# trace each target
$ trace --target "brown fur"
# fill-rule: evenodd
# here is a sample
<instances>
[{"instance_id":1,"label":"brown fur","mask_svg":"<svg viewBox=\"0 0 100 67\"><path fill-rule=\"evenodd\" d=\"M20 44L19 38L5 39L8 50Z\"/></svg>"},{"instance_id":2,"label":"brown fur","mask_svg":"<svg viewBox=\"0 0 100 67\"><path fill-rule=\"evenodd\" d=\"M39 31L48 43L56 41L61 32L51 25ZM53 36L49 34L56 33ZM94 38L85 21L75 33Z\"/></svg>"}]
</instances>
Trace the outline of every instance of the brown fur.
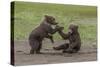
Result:
<instances>
[{"instance_id":1,"label":"brown fur","mask_svg":"<svg viewBox=\"0 0 100 67\"><path fill-rule=\"evenodd\" d=\"M54 47L55 50L63 50L63 52L71 53L75 53L79 51L81 46L81 41L80 36L78 30L78 25L72 24L70 24L67 34L63 33L63 31L61 30L59 30L59 34L61 35L63 39L68 40L69 40L70 43L66 43L61 45L57 47Z\"/></svg>"},{"instance_id":2,"label":"brown fur","mask_svg":"<svg viewBox=\"0 0 100 67\"><path fill-rule=\"evenodd\" d=\"M53 29L52 26L53 25L57 25L57 22L56 22L54 17L45 15L45 17L41 24L39 25L41 26L39 26L32 31L29 37L29 43L31 48L30 52L31 53L29 54L40 53L40 50L42 46L42 42L44 38L48 38L53 42L54 42L53 39L53 38L51 34L54 34L57 30L58 32L58 28Z\"/></svg>"}]
</instances>

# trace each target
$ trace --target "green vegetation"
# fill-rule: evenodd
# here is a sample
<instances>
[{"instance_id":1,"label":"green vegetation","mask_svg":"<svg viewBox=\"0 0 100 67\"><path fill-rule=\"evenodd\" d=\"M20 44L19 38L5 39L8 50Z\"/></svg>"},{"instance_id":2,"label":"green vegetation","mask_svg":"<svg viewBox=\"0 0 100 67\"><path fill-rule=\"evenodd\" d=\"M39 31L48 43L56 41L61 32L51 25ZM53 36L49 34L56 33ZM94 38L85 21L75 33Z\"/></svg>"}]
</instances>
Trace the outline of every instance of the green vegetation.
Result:
<instances>
[{"instance_id":1,"label":"green vegetation","mask_svg":"<svg viewBox=\"0 0 100 67\"><path fill-rule=\"evenodd\" d=\"M77 23L79 26L79 31L83 42L84 41L89 41L91 42L96 41L97 29L97 7L93 6L86 6L74 5L70 5L54 4L50 4L36 3L20 2L15 2L15 13L14 20L15 18L14 23L15 23L14 30L14 39L17 40L27 40L29 35L34 28L38 26L41 22L42 18L43 20L44 15L50 15L55 17L59 24L59 25L64 26L65 30L64 28L64 32L67 32L68 25L71 23ZM55 35L54 33L54 36L55 40L60 39L61 41L61 37L58 34L57 32Z\"/></svg>"}]
</instances>

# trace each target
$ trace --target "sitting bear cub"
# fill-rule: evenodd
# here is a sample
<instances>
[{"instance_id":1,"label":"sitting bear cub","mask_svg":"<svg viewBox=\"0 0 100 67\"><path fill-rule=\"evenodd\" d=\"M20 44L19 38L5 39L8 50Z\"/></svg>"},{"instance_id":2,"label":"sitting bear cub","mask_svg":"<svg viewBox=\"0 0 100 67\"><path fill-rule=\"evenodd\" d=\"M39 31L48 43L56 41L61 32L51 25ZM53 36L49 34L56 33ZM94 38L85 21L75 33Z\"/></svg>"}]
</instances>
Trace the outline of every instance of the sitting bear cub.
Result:
<instances>
[{"instance_id":1,"label":"sitting bear cub","mask_svg":"<svg viewBox=\"0 0 100 67\"><path fill-rule=\"evenodd\" d=\"M80 35L78 31L78 25L72 24L71 23L68 29L68 32L66 34L62 32L64 31L60 30L59 29L59 33L64 40L69 40L69 43L65 43L59 46L55 47L52 48L55 50L63 50L63 53L75 53L79 51L81 46L81 42Z\"/></svg>"}]
</instances>

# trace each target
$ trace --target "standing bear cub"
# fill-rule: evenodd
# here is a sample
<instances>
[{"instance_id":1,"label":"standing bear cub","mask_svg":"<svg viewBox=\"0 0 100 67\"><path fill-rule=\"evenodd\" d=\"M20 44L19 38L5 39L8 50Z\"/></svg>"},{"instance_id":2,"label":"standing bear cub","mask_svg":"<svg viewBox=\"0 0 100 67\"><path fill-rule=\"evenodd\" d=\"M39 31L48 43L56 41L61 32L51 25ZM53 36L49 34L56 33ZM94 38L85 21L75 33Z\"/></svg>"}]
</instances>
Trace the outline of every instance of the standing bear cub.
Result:
<instances>
[{"instance_id":1,"label":"standing bear cub","mask_svg":"<svg viewBox=\"0 0 100 67\"><path fill-rule=\"evenodd\" d=\"M58 24L55 20L55 18L51 16L45 15L44 19L40 25L32 31L29 37L29 43L31 48L30 53L31 54L35 54L33 53L40 54L41 53L40 50L42 46L42 42L44 38L48 38L53 42L54 42L52 37L52 33L53 34L59 30L60 28L59 26L59 28L55 26L55 28L52 27L52 25L57 25Z\"/></svg>"},{"instance_id":2,"label":"standing bear cub","mask_svg":"<svg viewBox=\"0 0 100 67\"><path fill-rule=\"evenodd\" d=\"M69 43L65 43L59 46L55 47L53 47L55 51L56 50L63 50L63 53L75 53L79 51L81 46L81 42L80 35L78 31L78 25L72 24L71 23L68 29L68 32L66 34L62 32L64 31L60 30L59 31L60 36L61 35L64 40L69 40Z\"/></svg>"}]
</instances>

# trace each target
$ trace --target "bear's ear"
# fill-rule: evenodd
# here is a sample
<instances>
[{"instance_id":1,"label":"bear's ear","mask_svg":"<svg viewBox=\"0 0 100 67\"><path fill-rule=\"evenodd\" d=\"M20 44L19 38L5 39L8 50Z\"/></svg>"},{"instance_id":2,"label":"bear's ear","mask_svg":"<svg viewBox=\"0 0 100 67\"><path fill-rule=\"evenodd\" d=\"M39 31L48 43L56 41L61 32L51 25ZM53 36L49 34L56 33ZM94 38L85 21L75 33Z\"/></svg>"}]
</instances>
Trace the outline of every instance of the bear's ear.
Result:
<instances>
[{"instance_id":1,"label":"bear's ear","mask_svg":"<svg viewBox=\"0 0 100 67\"><path fill-rule=\"evenodd\" d=\"M78 29L78 25L76 25L77 30Z\"/></svg>"},{"instance_id":2,"label":"bear's ear","mask_svg":"<svg viewBox=\"0 0 100 67\"><path fill-rule=\"evenodd\" d=\"M46 18L50 17L48 15L44 15L45 19Z\"/></svg>"}]
</instances>

